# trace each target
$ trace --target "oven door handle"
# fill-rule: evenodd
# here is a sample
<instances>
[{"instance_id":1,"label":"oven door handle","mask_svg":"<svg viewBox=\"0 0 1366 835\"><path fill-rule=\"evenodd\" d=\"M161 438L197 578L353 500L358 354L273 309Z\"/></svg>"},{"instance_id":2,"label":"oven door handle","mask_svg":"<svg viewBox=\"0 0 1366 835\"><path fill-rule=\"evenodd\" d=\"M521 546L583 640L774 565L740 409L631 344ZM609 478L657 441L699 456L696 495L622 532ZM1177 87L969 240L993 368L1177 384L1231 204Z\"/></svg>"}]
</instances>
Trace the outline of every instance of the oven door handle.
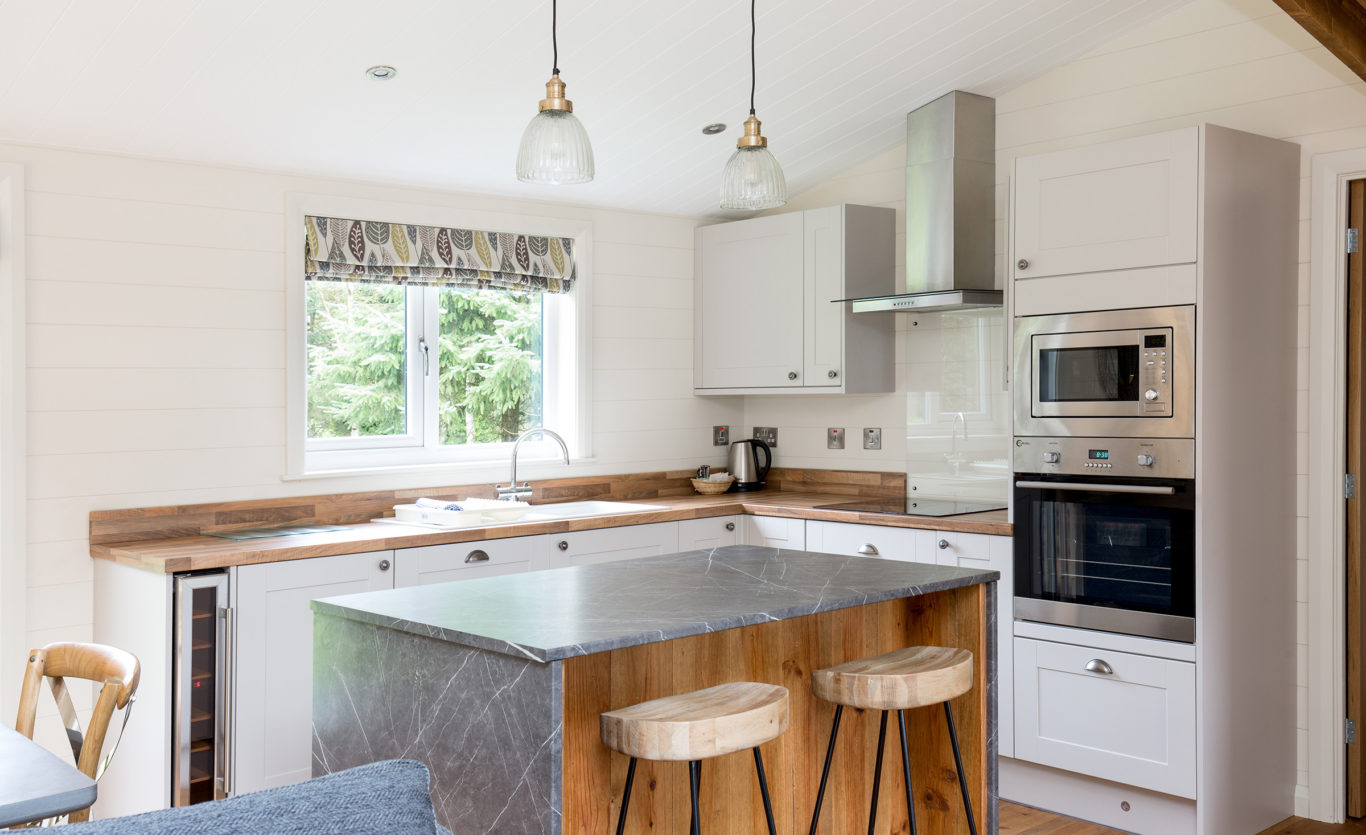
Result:
<instances>
[{"instance_id":1,"label":"oven door handle","mask_svg":"<svg viewBox=\"0 0 1366 835\"><path fill-rule=\"evenodd\" d=\"M1094 492L1166 495L1171 495L1175 494L1175 488L1171 486L1137 485L1133 484L1083 483L1054 482L1021 480L1016 482L1014 486L1023 488Z\"/></svg>"}]
</instances>

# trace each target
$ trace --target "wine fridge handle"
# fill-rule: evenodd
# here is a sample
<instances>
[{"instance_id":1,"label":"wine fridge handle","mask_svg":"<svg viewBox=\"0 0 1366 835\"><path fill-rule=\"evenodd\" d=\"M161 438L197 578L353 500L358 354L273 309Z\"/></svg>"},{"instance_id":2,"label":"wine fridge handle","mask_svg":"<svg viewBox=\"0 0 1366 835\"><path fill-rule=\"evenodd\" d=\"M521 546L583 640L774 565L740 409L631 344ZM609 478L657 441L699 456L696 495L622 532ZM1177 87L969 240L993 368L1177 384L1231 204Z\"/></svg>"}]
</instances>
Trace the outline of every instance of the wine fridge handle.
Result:
<instances>
[{"instance_id":1,"label":"wine fridge handle","mask_svg":"<svg viewBox=\"0 0 1366 835\"><path fill-rule=\"evenodd\" d=\"M219 741L221 756L223 797L231 797L233 793L232 779L233 769L232 749L233 731L233 677L234 607L225 605L222 609L223 617L223 638L221 642L219 656L222 667L219 679L222 684L222 696L220 701L222 737Z\"/></svg>"}]
</instances>

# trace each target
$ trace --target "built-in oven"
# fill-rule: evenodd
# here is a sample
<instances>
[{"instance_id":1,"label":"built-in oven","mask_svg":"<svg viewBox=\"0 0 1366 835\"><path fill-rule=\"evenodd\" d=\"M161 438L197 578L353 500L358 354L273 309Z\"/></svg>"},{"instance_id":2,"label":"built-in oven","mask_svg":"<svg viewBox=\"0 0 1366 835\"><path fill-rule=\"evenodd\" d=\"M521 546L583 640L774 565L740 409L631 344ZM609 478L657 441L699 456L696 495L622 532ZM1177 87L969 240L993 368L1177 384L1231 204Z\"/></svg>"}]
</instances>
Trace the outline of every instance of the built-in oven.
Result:
<instances>
[{"instance_id":1,"label":"built-in oven","mask_svg":"<svg viewBox=\"0 0 1366 835\"><path fill-rule=\"evenodd\" d=\"M1016 438L1014 497L1014 611L1016 619L1185 642L1195 639L1195 513L1194 440L1186 439L1086 438Z\"/></svg>"},{"instance_id":2,"label":"built-in oven","mask_svg":"<svg viewBox=\"0 0 1366 835\"><path fill-rule=\"evenodd\" d=\"M1194 437L1195 385L1195 307L1185 306L1022 317L1015 319L1015 384L1014 433L1026 436L1100 436L1187 438Z\"/></svg>"}]
</instances>

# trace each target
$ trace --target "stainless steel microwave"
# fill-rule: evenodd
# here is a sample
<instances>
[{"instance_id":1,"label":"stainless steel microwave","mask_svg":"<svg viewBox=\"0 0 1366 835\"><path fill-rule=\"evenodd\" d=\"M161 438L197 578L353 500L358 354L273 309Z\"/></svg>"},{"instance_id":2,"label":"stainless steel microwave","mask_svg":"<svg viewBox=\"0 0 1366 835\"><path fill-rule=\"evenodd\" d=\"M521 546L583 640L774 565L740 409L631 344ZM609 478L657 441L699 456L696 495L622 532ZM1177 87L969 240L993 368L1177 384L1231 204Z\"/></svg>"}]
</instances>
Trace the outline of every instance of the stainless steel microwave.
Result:
<instances>
[{"instance_id":1,"label":"stainless steel microwave","mask_svg":"<svg viewBox=\"0 0 1366 835\"><path fill-rule=\"evenodd\" d=\"M1193 438L1195 419L1195 307L1183 306L1022 317L1015 319L1015 380L1014 433L1026 436L1150 437Z\"/></svg>"}]
</instances>

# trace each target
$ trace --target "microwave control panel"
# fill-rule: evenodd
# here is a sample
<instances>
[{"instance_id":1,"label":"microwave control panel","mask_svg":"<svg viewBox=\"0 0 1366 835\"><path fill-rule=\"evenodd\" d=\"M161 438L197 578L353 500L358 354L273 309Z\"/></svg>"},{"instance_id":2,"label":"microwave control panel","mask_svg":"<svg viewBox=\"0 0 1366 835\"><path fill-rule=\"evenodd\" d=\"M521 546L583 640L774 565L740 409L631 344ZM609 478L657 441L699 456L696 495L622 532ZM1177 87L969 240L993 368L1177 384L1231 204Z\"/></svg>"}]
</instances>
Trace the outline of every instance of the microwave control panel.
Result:
<instances>
[{"instance_id":1,"label":"microwave control panel","mask_svg":"<svg viewBox=\"0 0 1366 835\"><path fill-rule=\"evenodd\" d=\"M1172 412L1171 401L1171 369L1174 362L1171 329L1141 332L1140 343L1139 370L1140 390L1139 411L1144 417L1170 416Z\"/></svg>"},{"instance_id":2,"label":"microwave control panel","mask_svg":"<svg viewBox=\"0 0 1366 835\"><path fill-rule=\"evenodd\" d=\"M1015 437L1013 448L1014 473L1021 474L1089 475L1122 478L1194 478L1194 439L1081 438Z\"/></svg>"}]
</instances>

